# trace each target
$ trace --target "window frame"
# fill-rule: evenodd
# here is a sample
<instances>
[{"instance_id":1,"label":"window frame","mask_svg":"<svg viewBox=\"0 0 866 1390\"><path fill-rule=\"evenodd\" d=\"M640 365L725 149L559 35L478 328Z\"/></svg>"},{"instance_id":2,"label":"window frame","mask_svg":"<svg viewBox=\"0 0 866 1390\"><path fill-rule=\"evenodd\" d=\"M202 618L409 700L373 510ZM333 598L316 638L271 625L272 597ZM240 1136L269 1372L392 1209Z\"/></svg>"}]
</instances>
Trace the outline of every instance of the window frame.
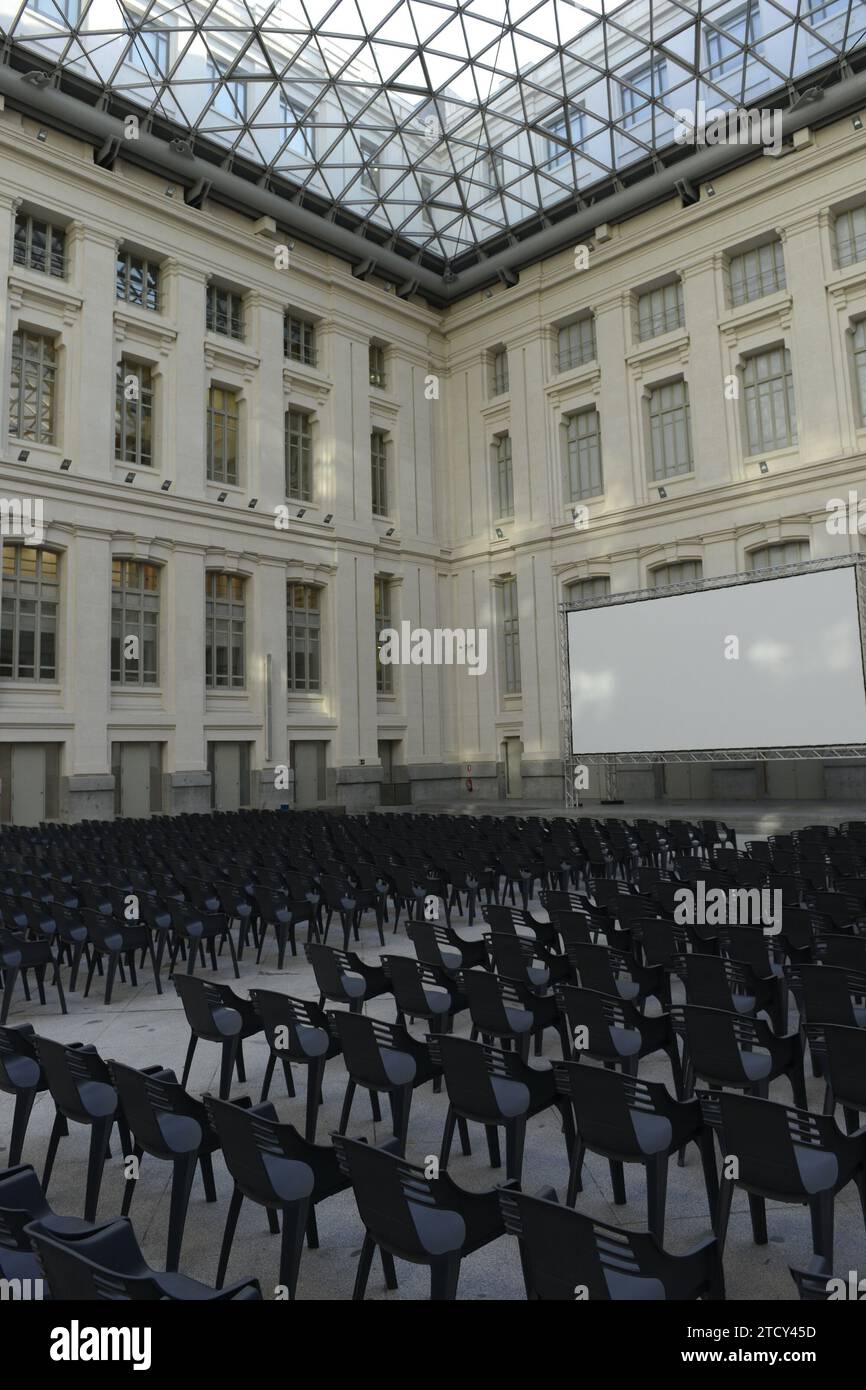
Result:
<instances>
[{"instance_id":1,"label":"window frame","mask_svg":"<svg viewBox=\"0 0 866 1390\"><path fill-rule=\"evenodd\" d=\"M156 390L152 364L122 356L117 365L115 400L115 461L134 468L153 468L155 464L155 404ZM126 376L135 376L139 384L137 397L126 399ZM144 445L149 435L149 443L146 458ZM128 445L131 431L133 445ZM142 380L146 376L147 384Z\"/></svg>"},{"instance_id":2,"label":"window frame","mask_svg":"<svg viewBox=\"0 0 866 1390\"><path fill-rule=\"evenodd\" d=\"M322 598L324 591L320 586L300 582L289 579L287 583L286 603L287 655L287 691L293 694L321 695L323 687L322 674ZM299 679L295 673L296 660L300 656L304 674ZM304 605L298 606L294 601L298 590L304 593ZM310 676L311 660L314 656L315 676ZM314 594L316 599L315 606L310 607L310 598Z\"/></svg>"},{"instance_id":3,"label":"window frame","mask_svg":"<svg viewBox=\"0 0 866 1390\"><path fill-rule=\"evenodd\" d=\"M595 403L568 412L563 418L565 451L566 493L568 502L573 503L604 495L604 487L600 413ZM594 418L595 430L580 432L579 421ZM588 480L588 485L583 487L584 472ZM594 465L598 477L594 482L593 473ZM586 459L587 450L591 456Z\"/></svg>"},{"instance_id":4,"label":"window frame","mask_svg":"<svg viewBox=\"0 0 866 1390\"><path fill-rule=\"evenodd\" d=\"M286 496L289 500L312 504L314 491L313 484L313 416L309 411L289 405L285 412L284 423L285 475ZM293 469L298 481L297 491L291 488ZM306 428L302 432L294 421L303 422ZM292 459L292 449L297 449L297 460Z\"/></svg>"},{"instance_id":5,"label":"window frame","mask_svg":"<svg viewBox=\"0 0 866 1390\"><path fill-rule=\"evenodd\" d=\"M28 546L22 543L8 542L3 545L2 586L2 602L0 606L0 682L57 684L59 680L59 649L61 578L60 573L61 553L46 546ZM31 629L22 627L22 616L32 617L33 647L32 675L21 675L21 634ZM35 568L32 576L21 574L21 557L26 553L35 557ZM4 669L3 648L6 644L6 634L11 631L9 674ZM54 578L44 576L46 554L54 558ZM43 647L45 638L53 639L51 650L54 662L46 662ZM32 613L22 614L21 604L32 604ZM15 566L11 574L7 569L7 562L14 558ZM53 605L54 613L48 614L45 610L46 605ZM24 585L33 590L21 593Z\"/></svg>"},{"instance_id":6,"label":"window frame","mask_svg":"<svg viewBox=\"0 0 866 1390\"><path fill-rule=\"evenodd\" d=\"M208 482L235 487L239 486L241 449L241 400L239 390L211 381L208 386L206 413L206 477ZM220 461L223 476L218 475L215 447L216 439L215 423L222 422L220 431L223 443ZM234 438L234 475L229 477L229 467L232 456L230 446ZM224 405L217 407L214 403L214 392L221 393ZM233 402L234 410L228 409L228 402Z\"/></svg>"},{"instance_id":7,"label":"window frame","mask_svg":"<svg viewBox=\"0 0 866 1390\"><path fill-rule=\"evenodd\" d=\"M59 368L56 335L49 332L18 327L12 334L8 401L9 409L9 434L12 439L27 441L39 446L55 447L57 443L57 431ZM35 405L33 413L33 428L29 431L20 427L25 424L25 411L28 395L33 389L27 382L28 372L31 368L36 372ZM27 345L34 342L39 344L38 358L27 357ZM48 420L47 426L43 428L43 415ZM50 358L46 359L46 349L50 350ZM47 395L47 413L45 404Z\"/></svg>"},{"instance_id":8,"label":"window frame","mask_svg":"<svg viewBox=\"0 0 866 1390\"><path fill-rule=\"evenodd\" d=\"M670 479L687 475L694 471L694 456L690 420L690 401L687 381L682 376L671 381L656 384L648 388L648 414L650 429L650 483L658 483ZM666 443L672 423L675 430L679 429L673 417L682 411L682 434L686 442L685 467L669 467ZM682 394L682 399L674 404L664 406L664 393L678 388ZM680 454L677 448L676 464L680 462ZM660 461L664 471L658 470ZM657 401L659 408L654 410Z\"/></svg>"},{"instance_id":9,"label":"window frame","mask_svg":"<svg viewBox=\"0 0 866 1390\"><path fill-rule=\"evenodd\" d=\"M117 556L112 558L110 680L112 687L123 689L128 687L153 689L159 686L159 643L160 635L161 567L150 562ZM138 637L140 656L135 663L123 657L124 640L130 635ZM136 565L140 572L139 584L134 587L129 581L129 569ZM145 583L145 574L149 570L155 577L155 587L151 590ZM153 652L153 663L145 668L145 655L150 644ZM138 603L138 619L127 617L130 606ZM154 615L151 623L146 622L147 612ZM120 578L119 584L115 579L115 566ZM119 644L115 662L115 642ZM133 673L129 668L134 664L136 668Z\"/></svg>"},{"instance_id":10,"label":"window frame","mask_svg":"<svg viewBox=\"0 0 866 1390\"><path fill-rule=\"evenodd\" d=\"M246 688L247 577L231 572L216 570L207 570L205 578L205 689L211 691L242 690ZM225 679L220 680L216 665L216 659L219 649L217 628L220 622L227 623L227 639L225 647L227 658ZM239 630L240 636L240 678L235 671L232 655L238 647L234 640ZM230 591L226 596L217 593L220 579L230 581ZM230 612L221 618L216 609L219 604L228 605ZM241 610L240 615L235 615L236 608ZM234 591L236 585L239 589L239 595Z\"/></svg>"}]
</instances>

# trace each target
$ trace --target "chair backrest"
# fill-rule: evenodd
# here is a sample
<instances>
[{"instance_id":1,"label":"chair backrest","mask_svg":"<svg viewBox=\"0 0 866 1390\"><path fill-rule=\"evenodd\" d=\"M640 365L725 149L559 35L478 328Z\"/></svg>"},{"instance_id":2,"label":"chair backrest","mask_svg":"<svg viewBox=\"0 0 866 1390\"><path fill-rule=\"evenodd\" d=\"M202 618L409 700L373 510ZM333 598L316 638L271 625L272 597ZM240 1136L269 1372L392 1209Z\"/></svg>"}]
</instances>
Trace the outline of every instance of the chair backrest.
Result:
<instances>
[{"instance_id":1,"label":"chair backrest","mask_svg":"<svg viewBox=\"0 0 866 1390\"><path fill-rule=\"evenodd\" d=\"M176 974L172 977L176 991L182 1002L186 1017L192 1031L204 1040L221 1041L240 1032L242 1025L242 1016L237 1007L238 1000L229 987L192 975Z\"/></svg>"},{"instance_id":2,"label":"chair backrest","mask_svg":"<svg viewBox=\"0 0 866 1390\"><path fill-rule=\"evenodd\" d=\"M698 1077L725 1084L750 1084L759 1078L754 1068L747 1070L746 1059L760 1052L773 1052L774 1037L765 1022L727 1010L689 1004L672 1010L676 1025L681 1018L691 1060Z\"/></svg>"},{"instance_id":3,"label":"chair backrest","mask_svg":"<svg viewBox=\"0 0 866 1390\"><path fill-rule=\"evenodd\" d=\"M443 971L407 956L385 955L380 958L387 978L391 985L398 1009L401 1013L412 1016L427 1017L434 1013L440 1015L448 1012L454 1001L454 988Z\"/></svg>"},{"instance_id":4,"label":"chair backrest","mask_svg":"<svg viewBox=\"0 0 866 1390\"><path fill-rule=\"evenodd\" d=\"M39 1219L29 1223L25 1231L55 1300L108 1301L158 1301L164 1295L145 1264L130 1222L124 1217L109 1224L96 1227L90 1235L65 1236Z\"/></svg>"},{"instance_id":5,"label":"chair backrest","mask_svg":"<svg viewBox=\"0 0 866 1390\"><path fill-rule=\"evenodd\" d=\"M343 1011L332 1011L328 1013L336 1035L342 1046L345 1065L352 1079L365 1085L387 1089L399 1085L409 1085L414 1081L417 1070L415 1054L417 1048L402 1027L360 1014Z\"/></svg>"},{"instance_id":6,"label":"chair backrest","mask_svg":"<svg viewBox=\"0 0 866 1390\"><path fill-rule=\"evenodd\" d=\"M334 1134L332 1140L342 1169L351 1183L361 1219L372 1240L392 1252L422 1262L432 1256L460 1251L466 1239L466 1225L459 1212L450 1209L440 1200L437 1180L426 1178L423 1170L395 1154L344 1136Z\"/></svg>"},{"instance_id":7,"label":"chair backrest","mask_svg":"<svg viewBox=\"0 0 866 1390\"><path fill-rule=\"evenodd\" d=\"M849 1105L859 1109L866 1109L866 1028L835 1025L821 1025L820 1029L826 1050L830 1084L835 1099L840 1103Z\"/></svg>"},{"instance_id":8,"label":"chair backrest","mask_svg":"<svg viewBox=\"0 0 866 1390\"><path fill-rule=\"evenodd\" d=\"M34 1034L31 1025L16 1026L0 1025L0 1089L11 1093L39 1086L44 1080L33 1040Z\"/></svg>"},{"instance_id":9,"label":"chair backrest","mask_svg":"<svg viewBox=\"0 0 866 1390\"><path fill-rule=\"evenodd\" d=\"M833 966L804 964L792 969L791 975L795 985L800 983L806 1022L837 1024L845 1026L858 1026L858 1020L853 1008L852 994L866 994L866 974Z\"/></svg>"},{"instance_id":10,"label":"chair backrest","mask_svg":"<svg viewBox=\"0 0 866 1390\"><path fill-rule=\"evenodd\" d=\"M316 942L305 942L305 951L312 966L316 981L321 993L327 998L334 1000L344 1000L358 996L362 997L365 991L351 987L347 988L345 976L356 974L353 962L348 952Z\"/></svg>"},{"instance_id":11,"label":"chair backrest","mask_svg":"<svg viewBox=\"0 0 866 1390\"><path fill-rule=\"evenodd\" d=\"M262 1023L270 1047L278 1056L302 1062L325 1055L333 1044L326 1013L315 1002L301 1000L275 991L264 989L249 989L250 999Z\"/></svg>"},{"instance_id":12,"label":"chair backrest","mask_svg":"<svg viewBox=\"0 0 866 1390\"><path fill-rule=\"evenodd\" d=\"M525 999L518 982L480 970L466 970L461 975L462 988L468 1000L472 1022L482 1033L487 1032L506 1034L516 1031L517 1020L508 1016L516 1011L526 1012Z\"/></svg>"},{"instance_id":13,"label":"chair backrest","mask_svg":"<svg viewBox=\"0 0 866 1390\"><path fill-rule=\"evenodd\" d=\"M312 1168L293 1154L294 1143L299 1137L292 1126L279 1123L275 1108L268 1102L250 1108L206 1094L204 1102L209 1118L218 1136L226 1165L236 1185L248 1197L263 1204L299 1200L312 1194L316 1182Z\"/></svg>"},{"instance_id":14,"label":"chair backrest","mask_svg":"<svg viewBox=\"0 0 866 1390\"><path fill-rule=\"evenodd\" d=\"M455 932L443 924L424 921L408 921L406 925L408 935L414 946L418 960L450 972L454 972L461 969L465 962L465 953Z\"/></svg>"},{"instance_id":15,"label":"chair backrest","mask_svg":"<svg viewBox=\"0 0 866 1390\"><path fill-rule=\"evenodd\" d=\"M671 1139L674 1132L665 1112L673 1109L675 1103L662 1083L649 1083L622 1072L578 1063L556 1061L553 1065L559 1093L572 1100L580 1136L588 1146L625 1154L646 1152L642 1140L650 1134L654 1152L657 1147L662 1125L667 1124ZM647 1126L646 1116L653 1116L651 1129Z\"/></svg>"},{"instance_id":16,"label":"chair backrest","mask_svg":"<svg viewBox=\"0 0 866 1390\"><path fill-rule=\"evenodd\" d=\"M50 1213L50 1209L35 1171L30 1165L20 1165L0 1172L0 1249L29 1251L30 1244L23 1230L34 1219Z\"/></svg>"},{"instance_id":17,"label":"chair backrest","mask_svg":"<svg viewBox=\"0 0 866 1390\"><path fill-rule=\"evenodd\" d=\"M143 1072L110 1059L108 1066L119 1096L121 1107L134 1137L146 1152L169 1160L181 1153L197 1153L207 1131L207 1118L203 1106L181 1087L173 1071L165 1070L156 1074Z\"/></svg>"},{"instance_id":18,"label":"chair backrest","mask_svg":"<svg viewBox=\"0 0 866 1390\"><path fill-rule=\"evenodd\" d=\"M630 1003L606 994L575 986L557 986L556 993L557 1003L566 1016L572 1037L578 1027L586 1027L588 1034L588 1044L583 1050L592 1055L612 1060L622 1060L622 1056L616 1047L612 1038L612 1030L630 1030L642 1038L641 1017Z\"/></svg>"},{"instance_id":19,"label":"chair backrest","mask_svg":"<svg viewBox=\"0 0 866 1390\"><path fill-rule=\"evenodd\" d=\"M531 1102L528 1073L529 1069L516 1052L505 1052L485 1044L447 1034L437 1034L427 1039L427 1047L435 1064L442 1067L450 1102L459 1114L482 1123L496 1123L527 1113Z\"/></svg>"},{"instance_id":20,"label":"chair backrest","mask_svg":"<svg viewBox=\"0 0 866 1390\"><path fill-rule=\"evenodd\" d=\"M787 1198L804 1199L814 1194L803 1173L809 1174L804 1150L832 1154L838 1140L844 1139L832 1118L818 1115L760 1097L745 1095L732 1091L699 1093L705 1123L720 1132L723 1153L736 1155L739 1161L738 1181L750 1188Z\"/></svg>"},{"instance_id":21,"label":"chair backrest","mask_svg":"<svg viewBox=\"0 0 866 1390\"><path fill-rule=\"evenodd\" d=\"M114 1113L117 1102L117 1095L107 1065L92 1046L71 1045L38 1036L34 1040L52 1098L58 1110L67 1118L83 1123L90 1123L94 1116L94 1105L102 1115Z\"/></svg>"}]
</instances>

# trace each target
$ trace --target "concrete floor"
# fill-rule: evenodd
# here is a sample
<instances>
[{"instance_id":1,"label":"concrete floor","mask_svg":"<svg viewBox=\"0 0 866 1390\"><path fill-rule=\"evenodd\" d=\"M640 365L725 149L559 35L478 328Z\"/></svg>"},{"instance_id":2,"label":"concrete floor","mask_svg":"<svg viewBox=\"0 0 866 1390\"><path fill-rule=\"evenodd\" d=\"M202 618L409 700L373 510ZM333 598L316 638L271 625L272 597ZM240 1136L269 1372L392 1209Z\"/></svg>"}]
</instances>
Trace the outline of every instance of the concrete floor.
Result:
<instances>
[{"instance_id":1,"label":"concrete floor","mask_svg":"<svg viewBox=\"0 0 866 1390\"><path fill-rule=\"evenodd\" d=\"M69 1016L61 1017L51 988L46 1008L16 1000L8 1022L30 1022L46 1037L94 1044L102 1055L140 1068L155 1063L181 1071L189 1034L178 997L169 983L157 997L152 981L136 988L120 985L109 1009L95 997L68 996ZM768 1205L769 1245L753 1245L746 1196L736 1193L724 1259L729 1299L795 1299L788 1265L806 1266L811 1256L810 1223L806 1208ZM303 1254L298 1291L299 1299L350 1299L363 1232L351 1192L345 1192L317 1207L321 1248ZM209 1283L214 1280L231 1184L219 1154L214 1158L218 1202L206 1204L198 1176L192 1193L181 1262L182 1271ZM665 1246L673 1253L687 1251L710 1232L698 1152L691 1146L683 1170L671 1161ZM507 1235L463 1262L459 1292L461 1299L518 1300L524 1297L516 1242ZM148 1261L163 1268L169 1206L170 1166L145 1157L130 1217ZM638 1167L626 1168L628 1204L613 1206L607 1162L588 1153L578 1210L610 1223L645 1229L646 1209L643 1176ZM269 1234L264 1210L248 1202L243 1206L227 1278L258 1276L266 1298L275 1296L280 1238ZM556 1111L551 1109L528 1123L523 1185L530 1194L549 1184L564 1198L569 1166ZM277 988L302 998L317 998L317 989L303 953L278 972L270 935L260 969L248 952L237 983L226 960L217 977L244 993L253 986ZM69 1138L62 1140L49 1192L51 1204L59 1213L82 1215L88 1135L83 1127L71 1125ZM855 1186L850 1185L837 1200L834 1273L866 1269L866 1235ZM414 1092L407 1156L418 1163L439 1151L447 1098L428 1085ZM452 1156L449 1170L456 1181L477 1191L493 1187L504 1175L489 1168L483 1131L470 1126L473 1154ZM399 1290L387 1293L377 1258L368 1287L368 1299L427 1299L429 1275L419 1267L398 1263ZM328 1062L317 1138L323 1142L337 1124L346 1080L341 1058ZM34 1107L23 1157L41 1172L54 1111L47 1094ZM195 1094L218 1091L218 1048L199 1043L188 1087ZM254 1036L244 1044L248 1084L235 1083L233 1094L258 1098L267 1058L266 1043ZM105 1169L99 1209L100 1219L120 1213L123 1179L116 1143ZM388 1123L372 1124L367 1094L358 1091L348 1133L379 1143L391 1136ZM304 1075L296 1068L297 1099L286 1099L278 1068L271 1095L281 1116L304 1130ZM0 1168L9 1142L13 1101L0 1093ZM670 1083L668 1063L662 1053L641 1063L641 1077ZM362 932L361 956L374 962L381 951L370 914ZM389 995L368 1005L371 1014L393 1021L394 1002ZM403 928L395 938L386 926L387 951L412 954ZM808 1077L809 1108L820 1111L823 1087ZM790 1102L788 1083L775 1082L771 1098ZM549 1030L544 1055L557 1057L558 1038ZM458 1033L468 1032L467 1013L458 1016Z\"/></svg>"}]
</instances>

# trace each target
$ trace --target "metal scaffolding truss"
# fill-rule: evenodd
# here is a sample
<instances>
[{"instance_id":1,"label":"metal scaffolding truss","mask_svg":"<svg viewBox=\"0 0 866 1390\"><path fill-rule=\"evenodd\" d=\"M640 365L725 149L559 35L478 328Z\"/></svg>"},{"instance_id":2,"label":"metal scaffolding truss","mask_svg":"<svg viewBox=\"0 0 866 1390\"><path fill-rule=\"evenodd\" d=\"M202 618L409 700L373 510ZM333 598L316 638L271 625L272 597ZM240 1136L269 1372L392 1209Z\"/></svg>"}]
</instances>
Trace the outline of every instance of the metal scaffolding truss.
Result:
<instances>
[{"instance_id":1,"label":"metal scaffolding truss","mask_svg":"<svg viewBox=\"0 0 866 1390\"><path fill-rule=\"evenodd\" d=\"M574 784L577 769L591 761L599 767L603 800L615 800L617 792L617 770L621 767L653 767L665 763L679 764L835 760L866 756L866 745L850 744L777 748L739 748L596 754L580 754L572 751L571 686L568 655L567 614L573 611L616 606L640 600L645 601L672 596L842 568L854 568L863 665L866 674L866 556L846 555L701 580L606 595L579 602L560 603L561 743L566 807L574 807L579 801Z\"/></svg>"},{"instance_id":2,"label":"metal scaffolding truss","mask_svg":"<svg viewBox=\"0 0 866 1390\"><path fill-rule=\"evenodd\" d=\"M340 224L419 268L449 279L574 214L685 161L683 111L701 129L712 112L775 105L804 120L831 110L821 99L834 83L849 81L866 59L866 0L467 0L33 0L0 0L5 66L44 74L51 86L102 112L140 112L147 130L182 137L187 158L218 159L223 170L251 170L262 190L279 189L328 225Z\"/></svg>"}]
</instances>

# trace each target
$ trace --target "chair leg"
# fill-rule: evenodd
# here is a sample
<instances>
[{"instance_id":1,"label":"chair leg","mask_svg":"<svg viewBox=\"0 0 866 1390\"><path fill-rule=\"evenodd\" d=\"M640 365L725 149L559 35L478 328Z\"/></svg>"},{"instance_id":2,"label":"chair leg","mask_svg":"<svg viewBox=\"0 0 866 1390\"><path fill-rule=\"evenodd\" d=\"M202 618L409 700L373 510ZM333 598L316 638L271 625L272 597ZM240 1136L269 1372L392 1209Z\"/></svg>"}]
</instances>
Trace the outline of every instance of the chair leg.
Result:
<instances>
[{"instance_id":1,"label":"chair leg","mask_svg":"<svg viewBox=\"0 0 866 1390\"><path fill-rule=\"evenodd\" d=\"M124 1185L124 1192L121 1209L121 1216L128 1216L131 1206L138 1178L133 1176L125 1176ZM132 1149L132 1156L136 1159L138 1171L140 1172L140 1166L143 1155L143 1150L140 1145L135 1144Z\"/></svg>"},{"instance_id":2,"label":"chair leg","mask_svg":"<svg viewBox=\"0 0 866 1390\"><path fill-rule=\"evenodd\" d=\"M761 1245L767 1244L768 1238L766 1219L766 1203L764 1198L757 1194L750 1193L748 1196L753 1233L753 1237L756 1244Z\"/></svg>"},{"instance_id":3,"label":"chair leg","mask_svg":"<svg viewBox=\"0 0 866 1390\"><path fill-rule=\"evenodd\" d=\"M345 1134L347 1129L356 1087L356 1083L349 1077L345 1094L339 1123L337 1131L340 1134Z\"/></svg>"},{"instance_id":4,"label":"chair leg","mask_svg":"<svg viewBox=\"0 0 866 1390\"><path fill-rule=\"evenodd\" d=\"M719 1183L715 1155L714 1141L712 1131L704 1129L698 1141L701 1157L710 1216L713 1230L717 1230L719 1199Z\"/></svg>"},{"instance_id":5,"label":"chair leg","mask_svg":"<svg viewBox=\"0 0 866 1390\"><path fill-rule=\"evenodd\" d=\"M812 1223L813 1246L814 1254L822 1257L828 1262L828 1267L832 1268L834 1237L834 1192L822 1192L810 1201L810 1208Z\"/></svg>"},{"instance_id":6,"label":"chair leg","mask_svg":"<svg viewBox=\"0 0 866 1390\"><path fill-rule=\"evenodd\" d=\"M521 1182L523 1155L526 1130L526 1119L524 1115L507 1121L506 1127L506 1178Z\"/></svg>"},{"instance_id":7,"label":"chair leg","mask_svg":"<svg viewBox=\"0 0 866 1390\"><path fill-rule=\"evenodd\" d=\"M458 1133L461 1145L461 1149L463 1156L471 1156L471 1147L468 1130L467 1122L464 1117L459 1116L457 1122Z\"/></svg>"},{"instance_id":8,"label":"chair leg","mask_svg":"<svg viewBox=\"0 0 866 1390\"><path fill-rule=\"evenodd\" d=\"M272 1052L268 1059L266 1066L260 1098L260 1103L264 1102L268 1097L269 1091L275 1068L276 1062L276 1055Z\"/></svg>"},{"instance_id":9,"label":"chair leg","mask_svg":"<svg viewBox=\"0 0 866 1390\"><path fill-rule=\"evenodd\" d=\"M64 1116L57 1110L49 1141L42 1181L43 1193L47 1193L60 1138L68 1136L68 1125Z\"/></svg>"},{"instance_id":10,"label":"chair leg","mask_svg":"<svg viewBox=\"0 0 866 1390\"><path fill-rule=\"evenodd\" d=\"M220 1253L215 1288L222 1288L239 1215L243 1200L243 1195L235 1185L231 1198Z\"/></svg>"},{"instance_id":11,"label":"chair leg","mask_svg":"<svg viewBox=\"0 0 866 1390\"><path fill-rule=\"evenodd\" d=\"M198 1039L196 1034L192 1030L186 1055L182 1077L181 1085L184 1089L187 1084L191 1068L193 1057L197 1044Z\"/></svg>"},{"instance_id":12,"label":"chair leg","mask_svg":"<svg viewBox=\"0 0 866 1390\"><path fill-rule=\"evenodd\" d=\"M9 1154L9 1167L16 1167L20 1162L24 1140L30 1116L36 1096L36 1089L20 1090L16 1097L13 1118L12 1130Z\"/></svg>"},{"instance_id":13,"label":"chair leg","mask_svg":"<svg viewBox=\"0 0 866 1390\"><path fill-rule=\"evenodd\" d=\"M613 1193L613 1197L615 1205L625 1205L627 1200L624 1173L624 1167L623 1163L615 1160L610 1160L609 1164Z\"/></svg>"},{"instance_id":14,"label":"chair leg","mask_svg":"<svg viewBox=\"0 0 866 1390\"><path fill-rule=\"evenodd\" d=\"M412 1096L412 1086L405 1086L391 1091L389 1096L391 1105L394 1137L399 1141L399 1152L405 1155Z\"/></svg>"},{"instance_id":15,"label":"chair leg","mask_svg":"<svg viewBox=\"0 0 866 1390\"><path fill-rule=\"evenodd\" d=\"M217 1198L214 1177L212 1155L203 1151L199 1156L199 1163L206 1202L211 1203L216 1202Z\"/></svg>"},{"instance_id":16,"label":"chair leg","mask_svg":"<svg viewBox=\"0 0 866 1390\"><path fill-rule=\"evenodd\" d=\"M316 1131L319 1107L321 1103L321 1088L325 1065L324 1059L317 1059L309 1064L307 1075L306 1115L305 1136L307 1142L314 1143Z\"/></svg>"},{"instance_id":17,"label":"chair leg","mask_svg":"<svg viewBox=\"0 0 866 1390\"><path fill-rule=\"evenodd\" d=\"M245 1084L246 1078L243 1050L243 1043L240 1036L237 1041L237 1048L235 1064L239 1081Z\"/></svg>"},{"instance_id":18,"label":"chair leg","mask_svg":"<svg viewBox=\"0 0 866 1390\"><path fill-rule=\"evenodd\" d=\"M716 1233L720 1257L723 1255L732 1201L734 1186L734 1180L723 1175L720 1183L717 1216L717 1224Z\"/></svg>"},{"instance_id":19,"label":"chair leg","mask_svg":"<svg viewBox=\"0 0 866 1390\"><path fill-rule=\"evenodd\" d=\"M288 1288L290 1301L295 1299L299 1269L310 1201L307 1197L283 1207L282 1213L282 1226L279 1282Z\"/></svg>"},{"instance_id":20,"label":"chair leg","mask_svg":"<svg viewBox=\"0 0 866 1390\"><path fill-rule=\"evenodd\" d=\"M447 1168L457 1118L453 1106L449 1104L447 1112L440 1150L439 1169L444 1172Z\"/></svg>"},{"instance_id":21,"label":"chair leg","mask_svg":"<svg viewBox=\"0 0 866 1390\"><path fill-rule=\"evenodd\" d=\"M196 1166L196 1154L192 1153L174 1162L170 1203L169 1223L166 1262L166 1272L177 1272L178 1268L190 1194Z\"/></svg>"},{"instance_id":22,"label":"chair leg","mask_svg":"<svg viewBox=\"0 0 866 1390\"><path fill-rule=\"evenodd\" d=\"M380 1247L380 1252L384 1273L386 1288L392 1291L397 1289L398 1285L393 1257L390 1252L385 1250Z\"/></svg>"},{"instance_id":23,"label":"chair leg","mask_svg":"<svg viewBox=\"0 0 866 1390\"><path fill-rule=\"evenodd\" d=\"M311 1200L309 1207L306 1226L306 1238L308 1249L315 1249L319 1248L319 1241L316 1217L314 1205Z\"/></svg>"},{"instance_id":24,"label":"chair leg","mask_svg":"<svg viewBox=\"0 0 866 1390\"><path fill-rule=\"evenodd\" d=\"M431 1301L455 1301L460 1270L460 1255L451 1255L437 1260L431 1266Z\"/></svg>"},{"instance_id":25,"label":"chair leg","mask_svg":"<svg viewBox=\"0 0 866 1390\"><path fill-rule=\"evenodd\" d=\"M381 1110L378 1095L375 1091L370 1091L370 1096L371 1110L373 1121L377 1123L381 1122Z\"/></svg>"},{"instance_id":26,"label":"chair leg","mask_svg":"<svg viewBox=\"0 0 866 1390\"><path fill-rule=\"evenodd\" d=\"M570 1166L569 1179L566 1198L566 1204L572 1208L575 1204L578 1193L583 1190L582 1177L582 1170L585 1152L585 1146L582 1140L578 1135L573 1148Z\"/></svg>"},{"instance_id":27,"label":"chair leg","mask_svg":"<svg viewBox=\"0 0 866 1390\"><path fill-rule=\"evenodd\" d=\"M282 1067L287 1090L288 1097L294 1099L296 1094L293 1077L291 1063L287 1056L282 1058Z\"/></svg>"},{"instance_id":28,"label":"chair leg","mask_svg":"<svg viewBox=\"0 0 866 1390\"><path fill-rule=\"evenodd\" d=\"M354 1301L362 1301L364 1296L371 1269L376 1246L369 1234L365 1234L361 1250L352 1297Z\"/></svg>"},{"instance_id":29,"label":"chair leg","mask_svg":"<svg viewBox=\"0 0 866 1390\"><path fill-rule=\"evenodd\" d=\"M225 1100L229 1098L231 1087L231 1081L238 1048L238 1041L236 1037L226 1041L222 1046L222 1057L220 1073L219 1098Z\"/></svg>"},{"instance_id":30,"label":"chair leg","mask_svg":"<svg viewBox=\"0 0 866 1390\"><path fill-rule=\"evenodd\" d=\"M659 1154L650 1159L646 1166L647 1188L648 1227L660 1243L663 1244L665 1219L668 1166L669 1158L667 1154Z\"/></svg>"},{"instance_id":31,"label":"chair leg","mask_svg":"<svg viewBox=\"0 0 866 1390\"><path fill-rule=\"evenodd\" d=\"M91 1128L91 1137L87 1172L84 1217L86 1221L95 1222L100 1189L110 1132L114 1121L111 1117L94 1122Z\"/></svg>"},{"instance_id":32,"label":"chair leg","mask_svg":"<svg viewBox=\"0 0 866 1390\"><path fill-rule=\"evenodd\" d=\"M110 1006L114 982L118 964L118 957L116 953L112 953L109 958L105 979L104 1003Z\"/></svg>"}]
</instances>

